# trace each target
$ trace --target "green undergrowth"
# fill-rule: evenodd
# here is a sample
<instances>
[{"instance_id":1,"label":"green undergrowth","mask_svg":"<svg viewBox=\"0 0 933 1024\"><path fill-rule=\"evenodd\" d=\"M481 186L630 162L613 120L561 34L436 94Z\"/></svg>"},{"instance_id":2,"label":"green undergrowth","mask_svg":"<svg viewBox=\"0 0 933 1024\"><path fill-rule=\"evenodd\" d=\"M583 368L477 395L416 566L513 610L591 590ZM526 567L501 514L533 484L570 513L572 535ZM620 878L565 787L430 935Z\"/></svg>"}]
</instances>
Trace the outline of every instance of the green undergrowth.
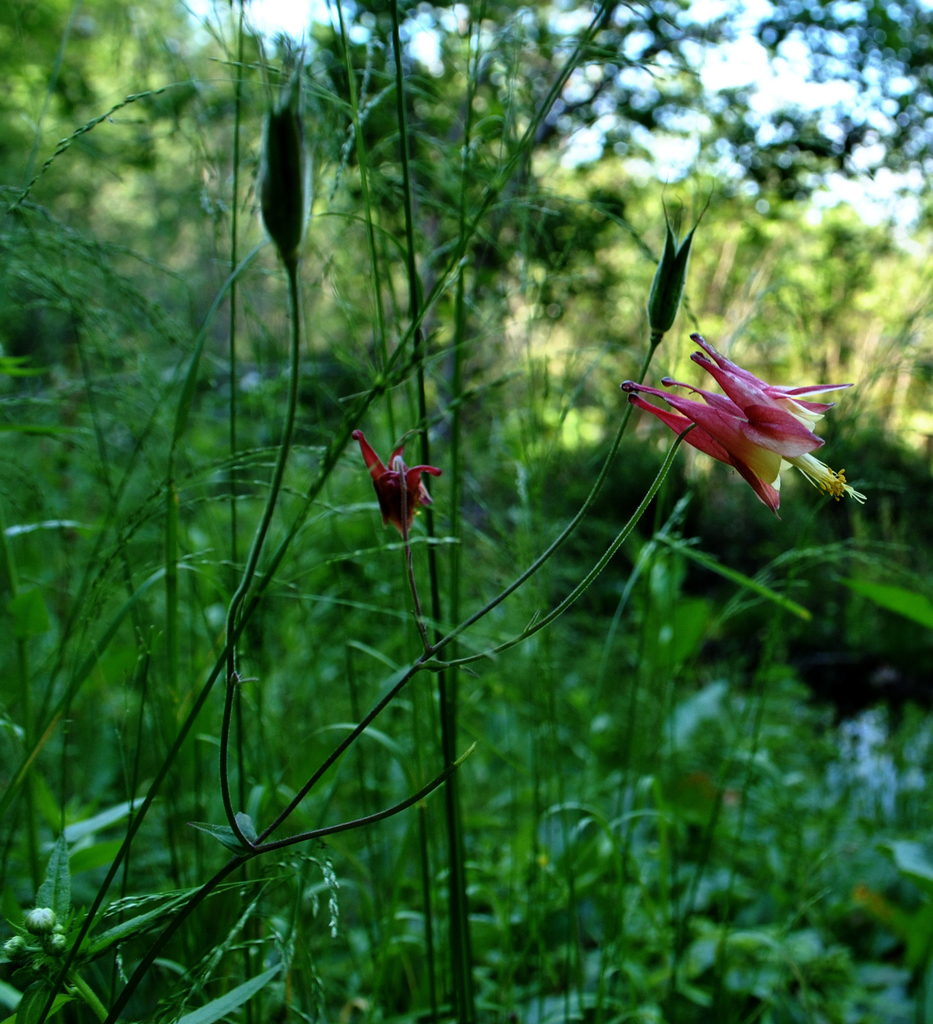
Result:
<instances>
[{"instance_id":1,"label":"green undergrowth","mask_svg":"<svg viewBox=\"0 0 933 1024\"><path fill-rule=\"evenodd\" d=\"M0 201L0 839L0 1020L264 1021L659 1022L890 1024L933 1020L933 847L929 842L931 645L928 279L914 251L844 208L819 212L795 200L762 207L748 189L712 179L708 160L675 196L618 153L571 168L550 112L576 69L603 67L636 23L532 32L528 11L449 22L437 75L403 52L413 12L390 1L375 14L340 9L300 55L282 40L266 45L223 15L181 46L179 12L156 7L103 30L75 21L82 76L49 86L49 109L71 126L57 149L37 124L31 192L10 170ZM835 503L788 474L778 520L732 471L631 409L618 385L641 374L701 384L688 335L696 329L764 378L786 384L855 382L822 423L826 460L869 498ZM263 118L288 86L303 117L316 194L300 259L268 243L257 211ZM383 527L379 500L352 432L362 429L382 460L404 439L407 464L437 466L410 532ZM684 301L669 331L645 311L659 256L696 226ZM135 60L111 66L97 49L108 33ZM152 67L179 85L142 89ZM20 125L0 153L28 145Z\"/></svg>"}]
</instances>

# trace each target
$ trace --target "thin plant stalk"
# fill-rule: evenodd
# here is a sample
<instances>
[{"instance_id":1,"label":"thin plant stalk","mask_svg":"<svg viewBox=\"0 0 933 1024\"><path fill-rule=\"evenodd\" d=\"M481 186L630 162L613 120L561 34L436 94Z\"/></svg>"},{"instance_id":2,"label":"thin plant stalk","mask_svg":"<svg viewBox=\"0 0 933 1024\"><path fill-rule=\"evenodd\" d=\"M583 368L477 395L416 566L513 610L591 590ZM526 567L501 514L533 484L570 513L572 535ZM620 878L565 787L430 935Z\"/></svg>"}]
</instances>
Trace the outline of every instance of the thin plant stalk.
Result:
<instances>
[{"instance_id":1,"label":"thin plant stalk","mask_svg":"<svg viewBox=\"0 0 933 1024\"><path fill-rule=\"evenodd\" d=\"M230 286L228 352L229 404L228 413L230 470L228 484L230 515L230 559L234 582L238 561L238 512L237 505L238 487L237 456L238 448L237 425L237 282L235 278ZM240 138L242 114L242 88L244 68L244 0L240 0L236 29L237 41L236 69L234 83L234 132L233 136L230 239L230 275L234 274L238 261L238 237ZM236 686L234 700L234 721L237 764L237 785L238 803L241 808L246 806L245 784L246 780L241 686ZM252 945L248 940L243 947L244 974L246 979L252 978ZM247 1024L252 1024L253 1016L252 1001L248 1001L246 1008ZM247 939L252 937L252 916L245 924ZM245 883L248 879L248 866L244 865L241 878ZM230 0L232 10L235 0Z\"/></svg>"},{"instance_id":2,"label":"thin plant stalk","mask_svg":"<svg viewBox=\"0 0 933 1024\"><path fill-rule=\"evenodd\" d=\"M35 726L32 698L32 686L27 636L17 635L16 640L17 665L24 745L27 750L33 749ZM41 879L35 793L35 775L31 766L25 782L26 824L27 845L30 873L34 891L38 891ZM6 527L2 507L0 503L0 554L11 601L15 601L19 594L18 573L6 533Z\"/></svg>"},{"instance_id":3,"label":"thin plant stalk","mask_svg":"<svg viewBox=\"0 0 933 1024\"><path fill-rule=\"evenodd\" d=\"M430 863L428 853L426 805L422 802L418 806L419 852L424 910L425 934L431 1020L437 1022L437 997L435 969ZM401 519L404 555L407 576L414 606L416 624L425 655L430 656L432 650L429 642L414 574L408 520L408 493L403 463L399 455L393 468L399 473L400 481ZM419 780L423 777L419 703L416 698L412 700L413 738L417 776Z\"/></svg>"},{"instance_id":4,"label":"thin plant stalk","mask_svg":"<svg viewBox=\"0 0 933 1024\"><path fill-rule=\"evenodd\" d=\"M290 370L286 414L282 437L266 503L247 561L240 584L231 601L227 619L227 679L221 736L220 757L221 792L228 823L241 843L248 844L236 819L229 788L228 763L231 710L238 677L236 645L234 637L239 611L252 581L278 499L290 450L297 410L301 332L298 259L286 262L291 322Z\"/></svg>"},{"instance_id":5,"label":"thin plant stalk","mask_svg":"<svg viewBox=\"0 0 933 1024\"><path fill-rule=\"evenodd\" d=\"M395 101L398 123L398 149L401 160L401 183L405 201L405 229L409 292L409 317L413 326L420 321L419 308L420 285L415 257L415 224L413 188L409 152L408 116L406 108L405 78L398 27L398 0L392 0L392 49L395 59ZM444 809L447 817L450 872L451 963L453 971L455 996L462 1021L473 1021L472 994L469 978L470 968L463 951L462 935L469 926L464 908L466 892L461 892L458 846L452 800L454 793L449 782L444 789ZM418 415L421 443L421 462L429 466L431 457L427 420L427 400L424 377L426 351L423 332L419 324L414 333L413 356L417 369L418 391ZM431 616L436 624L441 621L440 594L437 577L437 557L432 542L435 536L433 511L427 507L425 517L428 540L428 571L431 593ZM446 710L448 701L446 676L441 672L437 677L440 718L441 746L444 764L454 764L455 753ZM409 572L421 637L426 654L430 649L412 569L412 555L406 527L406 541ZM423 832L421 839L422 876L426 885L430 880L426 836ZM435 1021L437 1000L433 987L433 966L430 973L432 1014ZM425 887L425 898L429 907L430 891ZM406 487L401 486L402 502L405 502ZM430 929L431 921L429 914L424 924ZM429 943L433 953L433 936Z\"/></svg>"},{"instance_id":6,"label":"thin plant stalk","mask_svg":"<svg viewBox=\"0 0 933 1024\"><path fill-rule=\"evenodd\" d=\"M380 372L386 373L389 361L381 278L376 242L373 209L369 186L368 160L363 137L356 81L353 69L349 38L345 26L341 0L337 0L336 5L349 91L351 114L366 224L377 324L377 346L380 358ZM388 433L390 437L396 437L391 392L387 391L385 396Z\"/></svg>"},{"instance_id":7,"label":"thin plant stalk","mask_svg":"<svg viewBox=\"0 0 933 1024\"><path fill-rule=\"evenodd\" d=\"M461 1024L470 1024L475 1017L471 964L468 958L466 933L469 927L465 885L461 884L463 879L457 823L459 815L455 790L449 784L445 789L445 814L448 840L450 948L455 1007ZM404 201L407 271L409 290L409 316L413 325L419 320L419 281L415 255L413 193L408 148L408 136L403 64L397 0L391 0L392 40L396 71L396 99ZM431 464L425 381L425 363L426 353L422 328L417 326L414 333L413 357L416 364L421 463ZM429 540L428 557L432 618L436 624L442 620L436 551L434 546L435 530L433 512L429 507L426 511L426 528ZM446 674L440 671L438 678L442 754L445 763L452 763L455 750L450 732L449 699ZM426 652L430 649L425 631L423 638Z\"/></svg>"}]
</instances>

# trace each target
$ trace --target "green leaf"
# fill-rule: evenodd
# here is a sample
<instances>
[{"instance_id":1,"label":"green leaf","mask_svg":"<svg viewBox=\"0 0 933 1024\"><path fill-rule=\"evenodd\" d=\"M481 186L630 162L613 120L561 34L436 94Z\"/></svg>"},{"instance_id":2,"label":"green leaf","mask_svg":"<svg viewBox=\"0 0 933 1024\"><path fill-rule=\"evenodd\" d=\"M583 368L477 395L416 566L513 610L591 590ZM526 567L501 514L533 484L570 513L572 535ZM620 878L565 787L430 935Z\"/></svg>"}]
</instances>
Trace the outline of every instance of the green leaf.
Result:
<instances>
[{"instance_id":1,"label":"green leaf","mask_svg":"<svg viewBox=\"0 0 933 1024\"><path fill-rule=\"evenodd\" d=\"M236 821L239 828L244 837L252 842L257 842L258 836L254 824L250 815L244 812L238 812L235 816Z\"/></svg>"},{"instance_id":2,"label":"green leaf","mask_svg":"<svg viewBox=\"0 0 933 1024\"><path fill-rule=\"evenodd\" d=\"M11 888L6 886L0 895L0 912L5 919L11 924L17 926L22 926L23 912Z\"/></svg>"},{"instance_id":3,"label":"green leaf","mask_svg":"<svg viewBox=\"0 0 933 1024\"><path fill-rule=\"evenodd\" d=\"M241 843L230 826L199 822L188 822L190 826L208 834L219 841L225 847L237 854L243 854L248 852L248 848Z\"/></svg>"},{"instance_id":4,"label":"green leaf","mask_svg":"<svg viewBox=\"0 0 933 1024\"><path fill-rule=\"evenodd\" d=\"M812 617L810 611L793 601L763 584L719 562L713 557L698 551L684 542L659 534L655 537L687 558L725 578L769 600L805 621L810 621Z\"/></svg>"},{"instance_id":5,"label":"green leaf","mask_svg":"<svg viewBox=\"0 0 933 1024\"><path fill-rule=\"evenodd\" d=\"M25 640L48 631L50 627L49 616L40 590L35 588L28 590L22 591L8 602L8 609L13 617L13 627L14 635L17 639Z\"/></svg>"},{"instance_id":6,"label":"green leaf","mask_svg":"<svg viewBox=\"0 0 933 1024\"><path fill-rule=\"evenodd\" d=\"M85 949L83 954L91 958L99 956L115 945L144 934L161 924L164 920L173 915L177 909L185 904L196 890L192 889L180 892L151 910L123 921L97 936ZM123 900L119 905L125 910L129 901ZM111 907L108 914L115 909Z\"/></svg>"},{"instance_id":7,"label":"green leaf","mask_svg":"<svg viewBox=\"0 0 933 1024\"><path fill-rule=\"evenodd\" d=\"M71 883L69 869L69 856L66 838L61 834L54 847L49 862L45 879L41 885L36 896L36 906L53 909L58 919L63 921L67 918L71 908Z\"/></svg>"},{"instance_id":8,"label":"green leaf","mask_svg":"<svg viewBox=\"0 0 933 1024\"><path fill-rule=\"evenodd\" d=\"M126 801L100 812L92 817L74 823L66 827L64 831L65 837L69 843L74 843L86 837L104 829L126 817L135 805L141 804L141 800L134 801ZM74 861L74 855L71 862L73 867Z\"/></svg>"},{"instance_id":9,"label":"green leaf","mask_svg":"<svg viewBox=\"0 0 933 1024\"><path fill-rule=\"evenodd\" d=\"M269 982L280 972L282 966L278 965L258 976L242 984L225 995L186 1015L178 1020L175 1024L213 1024L242 1005Z\"/></svg>"},{"instance_id":10,"label":"green leaf","mask_svg":"<svg viewBox=\"0 0 933 1024\"><path fill-rule=\"evenodd\" d=\"M48 520L36 523L18 524L6 528L4 532L7 537L13 537L27 534L41 530L76 529L89 530L93 528L76 520Z\"/></svg>"},{"instance_id":11,"label":"green leaf","mask_svg":"<svg viewBox=\"0 0 933 1024\"><path fill-rule=\"evenodd\" d=\"M132 609L150 587L164 576L164 569L159 569L141 584L120 608L96 643L92 642L90 651L78 667L51 714L35 729L39 739L31 750L26 752L14 776L0 800L0 819L5 815L25 778L31 763L52 732L52 727L70 705L81 686L87 678Z\"/></svg>"},{"instance_id":12,"label":"green leaf","mask_svg":"<svg viewBox=\"0 0 933 1024\"><path fill-rule=\"evenodd\" d=\"M29 360L30 356L2 356L0 359L0 374L7 376L16 377L39 375L47 371L43 368L30 368L24 365Z\"/></svg>"},{"instance_id":13,"label":"green leaf","mask_svg":"<svg viewBox=\"0 0 933 1024\"><path fill-rule=\"evenodd\" d=\"M15 1022L15 1024L36 1024L42 1013L50 991L47 983L42 981L36 981L25 991L19 1004L15 1016L8 1018L3 1024ZM55 999L49 1017L58 1012L66 1003L70 1002L72 997L64 995L58 995Z\"/></svg>"},{"instance_id":14,"label":"green leaf","mask_svg":"<svg viewBox=\"0 0 933 1024\"><path fill-rule=\"evenodd\" d=\"M933 630L933 604L927 596L901 587L851 579L841 579L842 583L855 592L867 598L875 604Z\"/></svg>"},{"instance_id":15,"label":"green leaf","mask_svg":"<svg viewBox=\"0 0 933 1024\"><path fill-rule=\"evenodd\" d=\"M725 681L719 680L709 684L701 690L680 702L671 714L664 728L665 739L671 750L684 749L700 727L707 722L721 717L723 702L728 692L728 687Z\"/></svg>"},{"instance_id":16,"label":"green leaf","mask_svg":"<svg viewBox=\"0 0 933 1024\"><path fill-rule=\"evenodd\" d=\"M73 876L89 870L93 870L110 864L117 855L122 844L122 840L117 839L91 845L73 852L70 859L70 871Z\"/></svg>"},{"instance_id":17,"label":"green leaf","mask_svg":"<svg viewBox=\"0 0 933 1024\"><path fill-rule=\"evenodd\" d=\"M14 1010L17 1008L22 998L22 993L11 985L0 980L0 1004Z\"/></svg>"},{"instance_id":18,"label":"green leaf","mask_svg":"<svg viewBox=\"0 0 933 1024\"><path fill-rule=\"evenodd\" d=\"M886 852L892 859L896 868L901 875L909 880L929 896L933 896L933 865L926 857L923 846L918 842L903 840L894 840L880 843L879 848Z\"/></svg>"}]
</instances>

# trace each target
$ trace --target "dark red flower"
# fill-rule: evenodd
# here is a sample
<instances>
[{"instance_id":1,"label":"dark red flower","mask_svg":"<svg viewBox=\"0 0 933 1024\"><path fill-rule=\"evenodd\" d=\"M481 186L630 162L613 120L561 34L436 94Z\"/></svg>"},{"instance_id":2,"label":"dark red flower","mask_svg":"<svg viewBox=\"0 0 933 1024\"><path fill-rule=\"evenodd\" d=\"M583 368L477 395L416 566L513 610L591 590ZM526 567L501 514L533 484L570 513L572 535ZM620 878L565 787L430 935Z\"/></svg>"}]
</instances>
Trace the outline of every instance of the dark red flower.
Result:
<instances>
[{"instance_id":1,"label":"dark red flower","mask_svg":"<svg viewBox=\"0 0 933 1024\"><path fill-rule=\"evenodd\" d=\"M359 442L365 463L370 472L382 514L384 526L390 523L397 529L402 537L406 537L419 505L432 505L432 500L421 480L422 472L439 477L442 473L441 469L431 466L421 465L409 468L405 464L402 457L404 443L395 450L390 457L388 469L381 461L366 440L362 431L356 429L351 436ZM403 515L403 487L404 480L404 520Z\"/></svg>"}]
</instances>

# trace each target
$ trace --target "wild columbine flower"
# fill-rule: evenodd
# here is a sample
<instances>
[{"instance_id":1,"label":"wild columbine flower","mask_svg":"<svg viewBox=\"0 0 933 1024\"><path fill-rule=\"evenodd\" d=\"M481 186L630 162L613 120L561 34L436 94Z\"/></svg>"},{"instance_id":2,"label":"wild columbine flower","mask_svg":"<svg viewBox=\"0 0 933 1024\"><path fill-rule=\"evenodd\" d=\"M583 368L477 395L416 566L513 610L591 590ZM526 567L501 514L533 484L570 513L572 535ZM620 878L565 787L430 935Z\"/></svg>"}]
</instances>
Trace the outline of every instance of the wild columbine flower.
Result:
<instances>
[{"instance_id":1,"label":"wild columbine flower","mask_svg":"<svg viewBox=\"0 0 933 1024\"><path fill-rule=\"evenodd\" d=\"M391 522L405 540L419 505L432 505L432 500L421 480L422 472L439 477L442 473L441 469L431 466L421 465L409 468L405 464L402 457L404 443L395 450L390 457L388 468L383 464L366 440L362 431L356 429L351 436L359 442L365 463L370 472L382 514L384 526ZM402 481L404 481L404 519L403 514L403 490Z\"/></svg>"},{"instance_id":2,"label":"wild columbine flower","mask_svg":"<svg viewBox=\"0 0 933 1024\"><path fill-rule=\"evenodd\" d=\"M825 443L811 429L833 404L808 401L808 396L848 388L851 384L806 386L794 388L769 385L721 355L697 333L690 338L707 353L693 352L691 359L711 374L724 390L723 396L664 378L664 387L683 386L704 398L706 403L672 395L627 380L620 387L629 394L629 401L657 417L678 433L695 424L685 440L697 449L735 468L749 484L763 503L777 513L780 502L780 471L790 465L797 467L818 488L838 500L847 493L861 504L866 498L847 483L843 470L835 472L810 454ZM662 397L677 413L662 409L639 397L640 392Z\"/></svg>"}]
</instances>

